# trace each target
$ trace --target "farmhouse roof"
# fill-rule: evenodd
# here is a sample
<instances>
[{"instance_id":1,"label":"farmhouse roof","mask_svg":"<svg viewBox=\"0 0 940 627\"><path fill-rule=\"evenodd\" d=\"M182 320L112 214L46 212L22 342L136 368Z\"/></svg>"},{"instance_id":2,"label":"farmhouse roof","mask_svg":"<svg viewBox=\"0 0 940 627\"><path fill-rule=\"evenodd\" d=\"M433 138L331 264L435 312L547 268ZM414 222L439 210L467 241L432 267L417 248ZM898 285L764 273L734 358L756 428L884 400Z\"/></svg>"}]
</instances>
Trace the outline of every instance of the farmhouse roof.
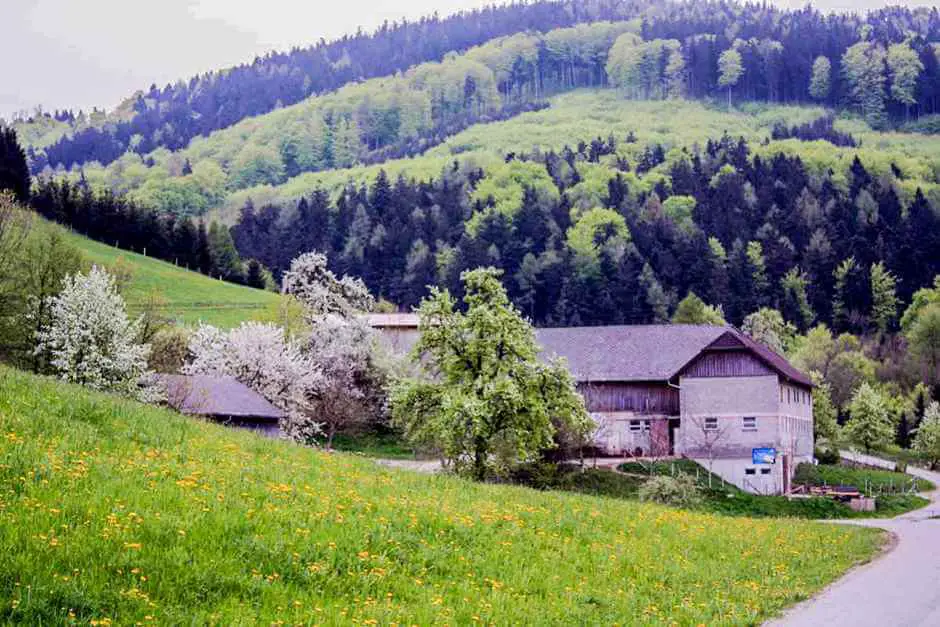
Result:
<instances>
[{"instance_id":1,"label":"farmhouse roof","mask_svg":"<svg viewBox=\"0 0 940 627\"><path fill-rule=\"evenodd\" d=\"M160 379L166 384L168 403L182 413L197 415L238 418L253 418L265 421L278 421L283 415L282 411L272 405L264 398L243 384L230 377L216 377L204 375L187 376L183 375L160 375Z\"/></svg>"},{"instance_id":2,"label":"farmhouse roof","mask_svg":"<svg viewBox=\"0 0 940 627\"><path fill-rule=\"evenodd\" d=\"M411 313L374 313L366 315L366 321L372 328L382 329L401 328L405 329L410 328L417 328L419 324L419 318L417 314Z\"/></svg>"},{"instance_id":3,"label":"farmhouse roof","mask_svg":"<svg viewBox=\"0 0 940 627\"><path fill-rule=\"evenodd\" d=\"M541 356L546 359L562 356L578 382L639 382L668 381L674 379L704 351L747 350L786 380L808 387L814 386L811 379L794 367L782 356L730 326L662 324L658 325L635 325L551 328L536 329L536 341L542 348ZM413 314L374 314L369 317L370 326L396 334L398 348L407 351L416 343L419 336L418 317Z\"/></svg>"},{"instance_id":4,"label":"farmhouse roof","mask_svg":"<svg viewBox=\"0 0 940 627\"><path fill-rule=\"evenodd\" d=\"M801 385L812 386L812 381L781 356L732 327L670 324L537 329L536 334L544 358L563 357L576 380L582 382L638 382L667 381L675 378L702 353L709 350L723 350L746 349L780 375Z\"/></svg>"}]
</instances>

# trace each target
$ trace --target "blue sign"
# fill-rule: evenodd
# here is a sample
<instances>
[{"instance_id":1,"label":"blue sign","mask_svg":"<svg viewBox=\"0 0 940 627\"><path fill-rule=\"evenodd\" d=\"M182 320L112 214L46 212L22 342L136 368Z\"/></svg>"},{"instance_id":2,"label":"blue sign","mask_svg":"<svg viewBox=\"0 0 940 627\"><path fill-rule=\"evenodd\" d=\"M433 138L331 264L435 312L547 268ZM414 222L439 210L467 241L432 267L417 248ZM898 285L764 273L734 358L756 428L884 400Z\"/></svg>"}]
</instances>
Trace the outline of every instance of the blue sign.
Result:
<instances>
[{"instance_id":1,"label":"blue sign","mask_svg":"<svg viewBox=\"0 0 940 627\"><path fill-rule=\"evenodd\" d=\"M774 464L775 462L777 452L775 448L754 448L752 451L752 464L759 465Z\"/></svg>"}]
</instances>

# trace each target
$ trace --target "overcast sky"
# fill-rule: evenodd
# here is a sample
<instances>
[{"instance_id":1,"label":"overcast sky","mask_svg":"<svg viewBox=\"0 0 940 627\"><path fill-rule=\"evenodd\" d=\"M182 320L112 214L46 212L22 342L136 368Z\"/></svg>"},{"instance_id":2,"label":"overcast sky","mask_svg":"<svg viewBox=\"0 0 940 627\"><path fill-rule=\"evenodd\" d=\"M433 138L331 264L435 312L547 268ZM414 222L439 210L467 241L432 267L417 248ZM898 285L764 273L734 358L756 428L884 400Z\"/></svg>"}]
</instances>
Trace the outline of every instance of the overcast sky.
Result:
<instances>
[{"instance_id":1,"label":"overcast sky","mask_svg":"<svg viewBox=\"0 0 940 627\"><path fill-rule=\"evenodd\" d=\"M4 34L0 39L0 118L41 105L48 110L59 108L111 108L138 89L146 89L152 82L161 85L204 71L223 68L251 60L256 54L310 44L322 37L331 39L362 27L370 31L387 19L415 18L437 11L442 15L490 4L490 0L0 0ZM821 0L827 7L863 9L882 5L885 0ZM779 5L802 6L805 0L775 0ZM931 5L933 0L906 0L905 5Z\"/></svg>"}]
</instances>

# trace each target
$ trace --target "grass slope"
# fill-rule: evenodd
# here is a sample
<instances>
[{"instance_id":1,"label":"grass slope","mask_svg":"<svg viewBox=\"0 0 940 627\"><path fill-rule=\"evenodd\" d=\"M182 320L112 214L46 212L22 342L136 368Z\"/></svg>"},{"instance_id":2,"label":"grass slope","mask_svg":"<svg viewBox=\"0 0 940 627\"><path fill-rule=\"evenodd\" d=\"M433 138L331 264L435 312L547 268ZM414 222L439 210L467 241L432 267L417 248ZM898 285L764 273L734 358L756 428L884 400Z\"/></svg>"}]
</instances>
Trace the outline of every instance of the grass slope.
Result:
<instances>
[{"instance_id":1,"label":"grass slope","mask_svg":"<svg viewBox=\"0 0 940 627\"><path fill-rule=\"evenodd\" d=\"M169 263L106 245L72 233L69 240L78 247L89 262L112 269L121 257L124 264L132 269L133 275L125 294L130 312L135 314L155 294L165 302L160 309L179 323L194 325L200 321L224 328L236 326L242 321L259 316L265 309L275 307L278 300L277 294L216 280L196 272L186 270Z\"/></svg>"},{"instance_id":2,"label":"grass slope","mask_svg":"<svg viewBox=\"0 0 940 627\"><path fill-rule=\"evenodd\" d=\"M715 623L754 624L823 587L852 565L871 556L882 540L882 532L793 521L733 519L592 497L470 483L453 478L391 471L350 455L328 454L197 421L0 367L0 589L0 622L43 624L96 621L241 624L281 620L293 623L469 624L475 620L505 624Z\"/></svg>"}]
</instances>

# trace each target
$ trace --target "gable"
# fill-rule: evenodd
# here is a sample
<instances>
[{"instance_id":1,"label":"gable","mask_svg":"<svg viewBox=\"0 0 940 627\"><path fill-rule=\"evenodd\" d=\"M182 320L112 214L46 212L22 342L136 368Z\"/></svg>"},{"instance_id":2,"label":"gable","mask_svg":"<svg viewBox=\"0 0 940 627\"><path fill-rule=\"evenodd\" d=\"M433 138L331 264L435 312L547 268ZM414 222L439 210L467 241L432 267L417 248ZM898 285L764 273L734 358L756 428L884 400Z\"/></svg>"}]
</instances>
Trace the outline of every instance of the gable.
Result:
<instances>
[{"instance_id":1,"label":"gable","mask_svg":"<svg viewBox=\"0 0 940 627\"><path fill-rule=\"evenodd\" d=\"M680 376L687 377L745 377L778 375L776 371L768 366L747 349L727 349L705 351L696 358L681 372Z\"/></svg>"}]
</instances>

